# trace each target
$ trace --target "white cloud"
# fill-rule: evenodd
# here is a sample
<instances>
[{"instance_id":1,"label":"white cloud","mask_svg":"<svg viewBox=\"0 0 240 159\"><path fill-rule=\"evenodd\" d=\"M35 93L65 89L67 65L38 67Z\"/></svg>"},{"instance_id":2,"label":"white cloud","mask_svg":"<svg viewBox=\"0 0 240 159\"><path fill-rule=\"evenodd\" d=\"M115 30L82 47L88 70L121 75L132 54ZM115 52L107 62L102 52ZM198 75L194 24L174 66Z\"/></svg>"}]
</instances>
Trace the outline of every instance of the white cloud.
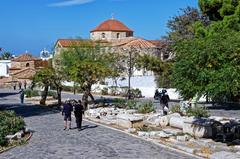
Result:
<instances>
[{"instance_id":1,"label":"white cloud","mask_svg":"<svg viewBox=\"0 0 240 159\"><path fill-rule=\"evenodd\" d=\"M93 2L94 1L96 0L65 0L65 1L54 3L48 5L48 6L53 7L63 7L67 6L80 5Z\"/></svg>"}]
</instances>

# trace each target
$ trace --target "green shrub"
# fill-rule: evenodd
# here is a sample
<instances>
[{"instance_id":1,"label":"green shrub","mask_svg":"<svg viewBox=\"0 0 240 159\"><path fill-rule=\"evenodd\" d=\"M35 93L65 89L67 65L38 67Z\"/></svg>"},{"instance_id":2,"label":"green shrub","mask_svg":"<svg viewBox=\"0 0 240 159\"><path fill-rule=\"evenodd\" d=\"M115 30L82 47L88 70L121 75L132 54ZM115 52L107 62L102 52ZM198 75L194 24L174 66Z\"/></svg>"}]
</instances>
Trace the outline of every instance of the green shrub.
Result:
<instances>
[{"instance_id":1,"label":"green shrub","mask_svg":"<svg viewBox=\"0 0 240 159\"><path fill-rule=\"evenodd\" d=\"M126 104L126 108L129 109L137 109L138 107L137 106L137 102L133 100L128 100Z\"/></svg>"},{"instance_id":2,"label":"green shrub","mask_svg":"<svg viewBox=\"0 0 240 159\"><path fill-rule=\"evenodd\" d=\"M154 130L152 128L145 125L141 126L143 127L138 127L137 129L138 131L149 132Z\"/></svg>"},{"instance_id":3,"label":"green shrub","mask_svg":"<svg viewBox=\"0 0 240 159\"><path fill-rule=\"evenodd\" d=\"M140 89L136 88L137 89L131 89L132 96L135 98L141 98L142 97L142 93Z\"/></svg>"},{"instance_id":4,"label":"green shrub","mask_svg":"<svg viewBox=\"0 0 240 159\"><path fill-rule=\"evenodd\" d=\"M29 98L39 96L39 91L35 90L28 89L24 90L24 93L28 99Z\"/></svg>"},{"instance_id":5,"label":"green shrub","mask_svg":"<svg viewBox=\"0 0 240 159\"><path fill-rule=\"evenodd\" d=\"M101 90L101 94L104 95L108 95L108 89L109 88L105 87Z\"/></svg>"},{"instance_id":6,"label":"green shrub","mask_svg":"<svg viewBox=\"0 0 240 159\"><path fill-rule=\"evenodd\" d=\"M115 98L112 102L117 106L115 107L122 108L126 108L126 100L124 99L119 98Z\"/></svg>"},{"instance_id":7,"label":"green shrub","mask_svg":"<svg viewBox=\"0 0 240 159\"><path fill-rule=\"evenodd\" d=\"M145 101L147 102L143 102L143 103L139 105L138 110L139 113L144 113L142 114L153 112L155 112L155 108L152 102L153 101Z\"/></svg>"},{"instance_id":8,"label":"green shrub","mask_svg":"<svg viewBox=\"0 0 240 159\"><path fill-rule=\"evenodd\" d=\"M62 90L68 92L72 92L73 91L73 87L71 86L63 86Z\"/></svg>"},{"instance_id":9,"label":"green shrub","mask_svg":"<svg viewBox=\"0 0 240 159\"><path fill-rule=\"evenodd\" d=\"M177 113L182 114L181 108L180 105L173 105L175 106L171 107L171 112L173 113Z\"/></svg>"},{"instance_id":10,"label":"green shrub","mask_svg":"<svg viewBox=\"0 0 240 159\"><path fill-rule=\"evenodd\" d=\"M48 96L50 96L54 98L55 99L57 99L57 93L54 91L48 91Z\"/></svg>"},{"instance_id":11,"label":"green shrub","mask_svg":"<svg viewBox=\"0 0 240 159\"><path fill-rule=\"evenodd\" d=\"M187 116L202 117L209 117L209 113L207 109L203 107L201 107L195 106L197 107L187 109L186 114Z\"/></svg>"},{"instance_id":12,"label":"green shrub","mask_svg":"<svg viewBox=\"0 0 240 159\"><path fill-rule=\"evenodd\" d=\"M0 114L0 145L3 146L6 144L7 144L7 140L4 138L8 135L12 135L19 131L23 129L25 124L23 118L16 115L14 111L1 111Z\"/></svg>"},{"instance_id":13,"label":"green shrub","mask_svg":"<svg viewBox=\"0 0 240 159\"><path fill-rule=\"evenodd\" d=\"M110 95L114 95L112 96L118 95L118 87L114 86L110 86L112 87L109 87Z\"/></svg>"}]
</instances>

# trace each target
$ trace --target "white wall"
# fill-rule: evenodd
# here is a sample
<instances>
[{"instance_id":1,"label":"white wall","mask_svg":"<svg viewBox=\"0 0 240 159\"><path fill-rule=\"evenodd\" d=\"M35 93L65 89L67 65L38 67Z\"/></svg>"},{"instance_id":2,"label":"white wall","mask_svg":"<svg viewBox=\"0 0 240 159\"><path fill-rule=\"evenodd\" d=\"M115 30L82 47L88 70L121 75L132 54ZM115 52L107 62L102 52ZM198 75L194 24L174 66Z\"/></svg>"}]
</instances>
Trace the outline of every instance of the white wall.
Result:
<instances>
[{"instance_id":1,"label":"white wall","mask_svg":"<svg viewBox=\"0 0 240 159\"><path fill-rule=\"evenodd\" d=\"M9 77L9 69L11 66L11 61L9 60L0 60L0 76Z\"/></svg>"},{"instance_id":2,"label":"white wall","mask_svg":"<svg viewBox=\"0 0 240 159\"><path fill-rule=\"evenodd\" d=\"M127 33L125 32L120 32L104 31L97 31L95 32L91 32L90 35L90 39L95 40L106 40L110 41L109 40L117 39L117 35L119 32L119 39L124 38L128 37L127 36ZM106 34L105 35L105 38L103 39L102 37L102 33Z\"/></svg>"}]
</instances>

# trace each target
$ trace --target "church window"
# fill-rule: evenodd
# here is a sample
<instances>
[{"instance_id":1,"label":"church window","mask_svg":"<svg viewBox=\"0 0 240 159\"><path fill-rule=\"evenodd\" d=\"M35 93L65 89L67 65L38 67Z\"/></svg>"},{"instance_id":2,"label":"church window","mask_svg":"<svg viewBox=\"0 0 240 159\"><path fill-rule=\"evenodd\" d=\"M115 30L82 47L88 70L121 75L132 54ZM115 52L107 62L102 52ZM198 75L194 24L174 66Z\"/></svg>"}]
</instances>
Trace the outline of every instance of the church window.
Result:
<instances>
[{"instance_id":1,"label":"church window","mask_svg":"<svg viewBox=\"0 0 240 159\"><path fill-rule=\"evenodd\" d=\"M105 33L102 33L102 37L104 40L105 36Z\"/></svg>"},{"instance_id":2,"label":"church window","mask_svg":"<svg viewBox=\"0 0 240 159\"><path fill-rule=\"evenodd\" d=\"M121 38L120 37L120 33L117 33L117 39Z\"/></svg>"}]
</instances>

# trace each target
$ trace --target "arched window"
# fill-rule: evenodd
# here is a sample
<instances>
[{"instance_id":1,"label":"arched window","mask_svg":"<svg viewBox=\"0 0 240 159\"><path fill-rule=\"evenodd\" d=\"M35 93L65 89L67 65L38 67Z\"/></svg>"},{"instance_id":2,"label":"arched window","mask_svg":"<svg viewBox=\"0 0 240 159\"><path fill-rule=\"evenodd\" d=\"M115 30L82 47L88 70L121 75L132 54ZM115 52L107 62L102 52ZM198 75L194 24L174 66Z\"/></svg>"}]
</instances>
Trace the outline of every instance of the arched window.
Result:
<instances>
[{"instance_id":1,"label":"arched window","mask_svg":"<svg viewBox=\"0 0 240 159\"><path fill-rule=\"evenodd\" d=\"M29 67L31 65L28 63L27 62L26 67Z\"/></svg>"},{"instance_id":2,"label":"arched window","mask_svg":"<svg viewBox=\"0 0 240 159\"><path fill-rule=\"evenodd\" d=\"M117 33L117 39L121 38L120 37L120 33Z\"/></svg>"},{"instance_id":3,"label":"arched window","mask_svg":"<svg viewBox=\"0 0 240 159\"><path fill-rule=\"evenodd\" d=\"M102 37L104 40L105 36L105 33L102 33Z\"/></svg>"}]
</instances>

